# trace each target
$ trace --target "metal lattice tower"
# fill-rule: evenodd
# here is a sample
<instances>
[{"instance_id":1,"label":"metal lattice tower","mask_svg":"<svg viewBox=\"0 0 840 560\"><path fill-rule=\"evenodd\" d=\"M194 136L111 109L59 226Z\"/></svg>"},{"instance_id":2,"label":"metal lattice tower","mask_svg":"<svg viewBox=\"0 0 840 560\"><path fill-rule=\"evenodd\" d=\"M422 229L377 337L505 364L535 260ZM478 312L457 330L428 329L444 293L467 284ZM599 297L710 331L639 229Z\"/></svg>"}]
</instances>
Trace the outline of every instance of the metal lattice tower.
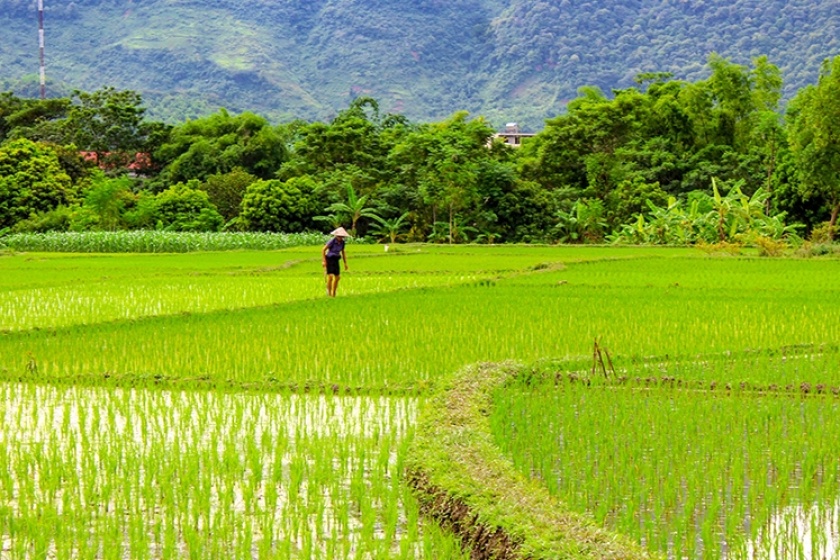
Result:
<instances>
[{"instance_id":1,"label":"metal lattice tower","mask_svg":"<svg viewBox=\"0 0 840 560\"><path fill-rule=\"evenodd\" d=\"M39 50L40 72L40 98L44 100L46 96L45 73L45 51L44 28L44 15L43 0L38 0L39 39Z\"/></svg>"}]
</instances>

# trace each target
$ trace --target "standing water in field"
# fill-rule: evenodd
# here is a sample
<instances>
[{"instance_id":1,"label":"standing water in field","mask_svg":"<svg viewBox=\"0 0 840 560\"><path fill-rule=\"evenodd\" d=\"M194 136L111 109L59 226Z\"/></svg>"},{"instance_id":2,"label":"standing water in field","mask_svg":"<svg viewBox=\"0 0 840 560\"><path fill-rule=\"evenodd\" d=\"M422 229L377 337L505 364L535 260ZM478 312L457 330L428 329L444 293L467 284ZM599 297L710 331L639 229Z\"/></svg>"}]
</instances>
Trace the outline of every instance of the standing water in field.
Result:
<instances>
[{"instance_id":1,"label":"standing water in field","mask_svg":"<svg viewBox=\"0 0 840 560\"><path fill-rule=\"evenodd\" d=\"M817 506L806 508L799 506L786 508L780 513L772 517L770 521L759 533L758 538L747 543L744 556L747 560L784 560L791 559L814 560L830 560L840 558L840 502L836 502L833 507Z\"/></svg>"},{"instance_id":2,"label":"standing water in field","mask_svg":"<svg viewBox=\"0 0 840 560\"><path fill-rule=\"evenodd\" d=\"M98 558L96 550L112 550L116 558L346 558L350 557L461 558L457 544L433 527L422 526L415 502L400 479L400 470L416 415L417 401L411 398L259 394L228 394L212 392L65 388L43 387L27 384L0 384L0 558ZM8 527L27 528L7 532Z\"/></svg>"}]
</instances>

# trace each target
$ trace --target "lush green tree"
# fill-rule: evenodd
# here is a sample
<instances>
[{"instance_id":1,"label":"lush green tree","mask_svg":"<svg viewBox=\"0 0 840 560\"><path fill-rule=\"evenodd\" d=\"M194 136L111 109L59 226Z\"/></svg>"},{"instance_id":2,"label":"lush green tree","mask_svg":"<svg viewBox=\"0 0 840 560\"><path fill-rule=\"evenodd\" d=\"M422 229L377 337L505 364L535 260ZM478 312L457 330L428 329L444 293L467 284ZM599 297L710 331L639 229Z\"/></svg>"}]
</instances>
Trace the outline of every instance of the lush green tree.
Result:
<instances>
[{"instance_id":1,"label":"lush green tree","mask_svg":"<svg viewBox=\"0 0 840 560\"><path fill-rule=\"evenodd\" d=\"M420 202L432 211L430 224L437 222L437 212L440 208L446 212L450 240L454 240L456 229L456 215L462 211L468 211L478 200L478 176L481 163L491 157L492 153L488 148L493 131L483 119L467 119L467 112L459 112L443 122L422 126L404 136L394 148L389 161L390 165L399 170L403 184L413 193L408 195L411 200Z\"/></svg>"},{"instance_id":2,"label":"lush green tree","mask_svg":"<svg viewBox=\"0 0 840 560\"><path fill-rule=\"evenodd\" d=\"M766 56L760 56L753 61L754 67L751 73L751 83L753 114L751 136L747 152L755 157L757 165L763 172L762 188L771 193L776 189L775 171L779 161L779 153L786 148L787 143L779 109L783 82L780 69L769 62Z\"/></svg>"},{"instance_id":3,"label":"lush green tree","mask_svg":"<svg viewBox=\"0 0 840 560\"><path fill-rule=\"evenodd\" d=\"M377 102L369 98L360 98L355 100L347 110L343 111L329 124L315 122L301 131L300 140L295 147L295 154L308 164L310 172L328 171L346 165L351 164L363 169L374 169L387 153L379 141L379 114ZM365 112L365 107L371 107L373 116Z\"/></svg>"},{"instance_id":4,"label":"lush green tree","mask_svg":"<svg viewBox=\"0 0 840 560\"><path fill-rule=\"evenodd\" d=\"M542 188L536 183L531 181L517 180L510 191L504 193L497 202L497 207L494 212L498 218L499 238L504 241L513 242L545 242L550 240L550 230L554 223L554 216L559 209L559 203L563 196L558 196L558 191L548 191Z\"/></svg>"},{"instance_id":5,"label":"lush green tree","mask_svg":"<svg viewBox=\"0 0 840 560\"><path fill-rule=\"evenodd\" d=\"M224 222L222 217L210 201L207 193L201 190L198 180L194 180L185 184L179 183L156 195L155 216L158 227L173 231L192 231L203 232L220 230Z\"/></svg>"},{"instance_id":6,"label":"lush green tree","mask_svg":"<svg viewBox=\"0 0 840 560\"><path fill-rule=\"evenodd\" d=\"M296 177L286 181L274 180L260 180L249 185L243 198L241 217L246 228L253 231L263 231L283 233L292 233L315 229L316 225L314 219L318 210L317 185L311 177Z\"/></svg>"},{"instance_id":7,"label":"lush green tree","mask_svg":"<svg viewBox=\"0 0 840 560\"><path fill-rule=\"evenodd\" d=\"M802 191L805 196L817 198L823 201L830 213L829 223L832 230L837 224L838 214L840 214L840 55L823 63L817 85L806 87L797 94L788 113L790 146L798 168Z\"/></svg>"},{"instance_id":8,"label":"lush green tree","mask_svg":"<svg viewBox=\"0 0 840 560\"><path fill-rule=\"evenodd\" d=\"M734 63L714 53L709 57L708 64L711 70L711 76L702 84L707 87L712 99L710 126L710 139L712 143L730 146L743 151L749 141L751 129L751 119L754 107L749 68Z\"/></svg>"},{"instance_id":9,"label":"lush green tree","mask_svg":"<svg viewBox=\"0 0 840 560\"><path fill-rule=\"evenodd\" d=\"M785 141L785 146L778 154L772 182L773 186L771 202L771 209L776 212L784 212L792 222L803 223L806 227L806 232L810 231L829 216L823 200L819 197L807 196L808 192L803 192L797 166L789 145Z\"/></svg>"},{"instance_id":10,"label":"lush green tree","mask_svg":"<svg viewBox=\"0 0 840 560\"><path fill-rule=\"evenodd\" d=\"M210 116L186 122L172 129L167 140L161 144L154 156L165 166L162 179L171 182L181 182L193 179L205 181L212 175L228 173L239 168L262 179L268 179L274 176L287 158L286 137L278 128L271 127L266 119L248 112L235 116L223 109Z\"/></svg>"},{"instance_id":11,"label":"lush green tree","mask_svg":"<svg viewBox=\"0 0 840 560\"><path fill-rule=\"evenodd\" d=\"M131 229L155 229L159 227L163 228L163 222L158 222L158 200L157 196L147 191L143 191L138 194L133 204L127 208L122 217L127 227Z\"/></svg>"},{"instance_id":12,"label":"lush green tree","mask_svg":"<svg viewBox=\"0 0 840 560\"><path fill-rule=\"evenodd\" d=\"M62 168L54 150L48 146L25 139L17 139L0 146L0 228L11 226L17 222L40 212L46 212L59 206L68 204L76 199L77 194L74 189L70 178Z\"/></svg>"},{"instance_id":13,"label":"lush green tree","mask_svg":"<svg viewBox=\"0 0 840 560\"><path fill-rule=\"evenodd\" d=\"M11 92L2 92L0 95L0 143L6 140L12 127L8 121L9 116L18 112L24 104L24 100L16 96Z\"/></svg>"},{"instance_id":14,"label":"lush green tree","mask_svg":"<svg viewBox=\"0 0 840 560\"><path fill-rule=\"evenodd\" d=\"M358 195L377 198L379 190L387 191L386 197L392 196L397 192L394 187L398 180L394 169L389 167L387 159L393 147L411 127L404 118L394 115L380 115L377 102L371 98L361 97L354 100L348 109L341 112L329 123L316 122L296 129L293 155L277 176L284 180L295 176L310 175L323 186L323 195L328 204L345 201L345 193L348 184L352 185Z\"/></svg>"},{"instance_id":15,"label":"lush green tree","mask_svg":"<svg viewBox=\"0 0 840 560\"><path fill-rule=\"evenodd\" d=\"M63 135L60 130L60 120L66 117L70 104L70 100L65 98L33 99L19 98L10 93L1 93L0 98L0 143L7 138L27 138L34 141L55 142L63 140Z\"/></svg>"},{"instance_id":16,"label":"lush green tree","mask_svg":"<svg viewBox=\"0 0 840 560\"><path fill-rule=\"evenodd\" d=\"M586 87L580 89L578 97L569 103L567 113L547 121L545 130L538 136L538 140L522 148L533 152L535 162L523 169L526 177L537 181L549 190L571 187L579 189L582 193L594 182L593 189L608 190L610 170L614 161L614 152L624 141L629 131L624 119L620 114L621 108L609 100L598 88Z\"/></svg>"},{"instance_id":17,"label":"lush green tree","mask_svg":"<svg viewBox=\"0 0 840 560\"><path fill-rule=\"evenodd\" d=\"M91 211L96 218L96 229L112 231L119 229L123 226L122 216L127 207L131 206L135 199L132 189L132 180L126 177L110 178L100 174L95 179L92 184L84 194L83 208Z\"/></svg>"},{"instance_id":18,"label":"lush green tree","mask_svg":"<svg viewBox=\"0 0 840 560\"><path fill-rule=\"evenodd\" d=\"M146 131L144 127L144 116L145 110L142 106L142 98L139 93L127 90L123 91L117 90L112 87L106 87L91 93L76 90L73 94L66 118L61 121L63 137L62 144L73 144L82 150L95 153L97 162L125 166L134 160L136 153L142 151L146 145Z\"/></svg>"},{"instance_id":19,"label":"lush green tree","mask_svg":"<svg viewBox=\"0 0 840 560\"><path fill-rule=\"evenodd\" d=\"M236 168L230 172L211 175L199 187L208 194L210 200L228 223L240 215L241 203L248 186L260 179L240 168Z\"/></svg>"},{"instance_id":20,"label":"lush green tree","mask_svg":"<svg viewBox=\"0 0 840 560\"><path fill-rule=\"evenodd\" d=\"M610 227L616 227L645 208L648 199L660 206L668 196L684 196L689 192L702 189L708 192L713 176L729 182L743 180L744 192L750 194L761 188L772 192L778 178L776 171L779 155L786 147L778 113L781 90L780 71L764 57L757 58L752 69L732 63L716 54L708 59L709 78L693 83L671 80L669 75L658 73L638 76L636 81L643 89L631 88L614 91L611 99L594 87L581 88L578 97L569 103L567 113L549 120L544 131L523 147L517 160L522 178L536 182L566 199L559 201L562 211L568 214L576 200L581 198L602 200Z\"/></svg>"},{"instance_id":21,"label":"lush green tree","mask_svg":"<svg viewBox=\"0 0 840 560\"><path fill-rule=\"evenodd\" d=\"M639 214L647 211L649 202L659 206L668 202L668 194L661 188L657 182L651 183L645 182L640 176L622 181L610 192L605 201L605 218L608 224L614 228L630 222Z\"/></svg>"},{"instance_id":22,"label":"lush green tree","mask_svg":"<svg viewBox=\"0 0 840 560\"><path fill-rule=\"evenodd\" d=\"M364 197L364 204L370 206L376 190L374 178L370 173L354 164L349 164L329 170L310 175L319 185L319 192L322 196L322 201L325 205L340 204L348 204L352 206L356 204L358 198ZM359 216L355 216L356 212L343 209L337 215L354 222L358 220ZM353 189L353 194L349 196L348 189Z\"/></svg>"}]
</instances>

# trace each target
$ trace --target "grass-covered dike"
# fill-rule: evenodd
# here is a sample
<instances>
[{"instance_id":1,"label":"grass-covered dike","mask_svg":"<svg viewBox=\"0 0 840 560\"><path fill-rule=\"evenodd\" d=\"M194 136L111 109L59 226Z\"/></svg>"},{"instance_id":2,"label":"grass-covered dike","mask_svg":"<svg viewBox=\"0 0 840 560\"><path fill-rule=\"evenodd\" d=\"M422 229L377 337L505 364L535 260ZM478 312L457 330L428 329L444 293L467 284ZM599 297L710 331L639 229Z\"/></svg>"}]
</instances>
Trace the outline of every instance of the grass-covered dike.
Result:
<instances>
[{"instance_id":1,"label":"grass-covered dike","mask_svg":"<svg viewBox=\"0 0 840 560\"><path fill-rule=\"evenodd\" d=\"M422 512L456 534L470 550L473 559L622 559L626 560L656 558L623 536L600 529L589 517L569 510L563 503L549 495L545 487L519 473L494 444L489 419L493 391L520 374L526 367L511 361L499 364L485 363L465 367L441 386L428 400L419 417L416 434L407 462L405 477L417 497Z\"/></svg>"}]
</instances>

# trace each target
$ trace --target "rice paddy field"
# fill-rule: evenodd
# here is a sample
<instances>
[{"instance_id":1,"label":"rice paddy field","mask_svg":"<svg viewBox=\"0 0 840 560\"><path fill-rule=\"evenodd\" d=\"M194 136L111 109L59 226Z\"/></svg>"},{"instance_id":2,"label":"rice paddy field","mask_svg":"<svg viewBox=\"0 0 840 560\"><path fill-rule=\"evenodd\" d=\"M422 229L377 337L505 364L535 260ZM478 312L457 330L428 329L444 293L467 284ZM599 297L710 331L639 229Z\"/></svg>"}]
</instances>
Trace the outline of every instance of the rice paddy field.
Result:
<instances>
[{"instance_id":1,"label":"rice paddy field","mask_svg":"<svg viewBox=\"0 0 840 560\"><path fill-rule=\"evenodd\" d=\"M512 464L577 510L666 558L837 558L840 523L840 330L840 261L710 256L693 249L511 246L354 246L348 246L349 272L343 273L338 298L326 298L318 247L163 254L0 252L0 558L468 558L454 537L424 518L401 476L419 410L430 392L456 370L476 361L518 360L543 373L498 391L490 415L496 444ZM609 353L607 368L592 368L594 341Z\"/></svg>"}]
</instances>

